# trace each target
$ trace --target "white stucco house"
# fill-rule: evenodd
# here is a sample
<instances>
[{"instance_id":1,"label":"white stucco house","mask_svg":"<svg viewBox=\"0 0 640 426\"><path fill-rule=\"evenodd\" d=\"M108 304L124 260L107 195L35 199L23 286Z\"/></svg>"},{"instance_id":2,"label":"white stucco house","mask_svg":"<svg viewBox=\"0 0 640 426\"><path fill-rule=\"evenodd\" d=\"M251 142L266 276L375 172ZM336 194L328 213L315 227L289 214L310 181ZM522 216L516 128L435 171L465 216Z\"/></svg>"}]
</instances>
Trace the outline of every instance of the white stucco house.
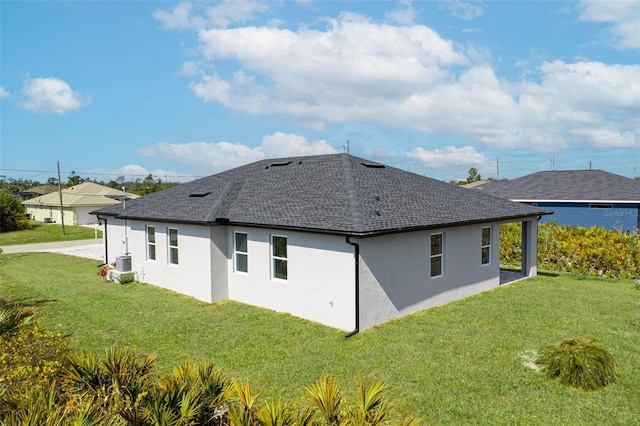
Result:
<instances>
[{"instance_id":1,"label":"white stucco house","mask_svg":"<svg viewBox=\"0 0 640 426\"><path fill-rule=\"evenodd\" d=\"M537 221L546 211L449 184L346 154L333 154L263 160L128 201L126 206L111 206L93 212L104 225L106 263L113 263L118 256L129 255L137 280L211 302L229 299L290 314L343 330L356 332L391 319L478 293L500 285L499 252L500 223L523 222L523 276L536 275Z\"/></svg>"}]
</instances>

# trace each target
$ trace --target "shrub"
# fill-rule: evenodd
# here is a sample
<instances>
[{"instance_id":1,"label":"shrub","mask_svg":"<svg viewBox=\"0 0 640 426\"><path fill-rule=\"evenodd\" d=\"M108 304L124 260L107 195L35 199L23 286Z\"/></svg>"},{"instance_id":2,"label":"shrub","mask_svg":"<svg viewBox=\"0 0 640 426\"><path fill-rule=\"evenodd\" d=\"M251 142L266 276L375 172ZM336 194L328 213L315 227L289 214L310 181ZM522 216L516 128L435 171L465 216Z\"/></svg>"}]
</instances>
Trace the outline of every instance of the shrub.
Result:
<instances>
[{"instance_id":1,"label":"shrub","mask_svg":"<svg viewBox=\"0 0 640 426\"><path fill-rule=\"evenodd\" d=\"M540 224L538 231L538 267L542 269L567 272L611 278L619 278L632 279L640 276L640 236L636 234L625 233L598 227L591 227L587 228L567 226L560 226L552 222ZM500 248L502 264L509 266L518 265L521 258L521 229L519 224L506 224L501 227Z\"/></svg>"},{"instance_id":2,"label":"shrub","mask_svg":"<svg viewBox=\"0 0 640 426\"><path fill-rule=\"evenodd\" d=\"M189 361L181 366L175 368L173 372L160 378L154 392L150 397L151 402L145 410L144 416L148 418L155 424L161 424L163 419L178 419L185 424L218 424L225 420L227 412L225 408L231 395L230 381L220 370L216 369L214 363L209 362L199 366L194 366ZM126 420L132 422L129 418L123 416Z\"/></svg>"},{"instance_id":3,"label":"shrub","mask_svg":"<svg viewBox=\"0 0 640 426\"><path fill-rule=\"evenodd\" d=\"M147 397L152 390L156 379L153 366L156 358L151 355L139 357L135 348L125 347L111 347L106 352L105 357L101 359L91 352L77 351L71 354L65 359L63 371L63 382L68 392L75 396L79 396L80 406L91 405L99 409L102 414L113 419L123 415L136 415L140 409L145 405Z\"/></svg>"},{"instance_id":4,"label":"shrub","mask_svg":"<svg viewBox=\"0 0 640 426\"><path fill-rule=\"evenodd\" d=\"M61 361L68 350L68 339L60 335L40 330L35 323L27 326L20 327L17 332L3 335L0 339L0 420L10 411L18 411L30 408L36 399L42 399L44 394L49 395L54 383L58 381L62 365Z\"/></svg>"},{"instance_id":5,"label":"shrub","mask_svg":"<svg viewBox=\"0 0 640 426\"><path fill-rule=\"evenodd\" d=\"M156 424L236 426L251 425L261 426L286 425L377 425L390 424L389 415L390 409L382 393L384 386L378 382L371 385L359 382L353 405L344 399L336 381L328 377L323 377L307 388L307 403L291 402L289 398L279 398L274 402L258 401L258 394L252 393L248 382L240 385L232 381L211 363L195 366L188 362L174 369L172 373L159 377L154 372L155 356L138 356L134 347L111 347L102 358L91 352L67 350L67 338L40 330L33 324L19 326L15 332L4 334L0 340L0 424L32 424L45 425L76 424L147 425ZM417 419L408 415L395 424L405 426L417 425Z\"/></svg>"},{"instance_id":6,"label":"shrub","mask_svg":"<svg viewBox=\"0 0 640 426\"><path fill-rule=\"evenodd\" d=\"M22 325L29 324L34 314L32 310L15 303L7 302L1 299L0 300L0 335L11 334L17 332Z\"/></svg>"},{"instance_id":7,"label":"shrub","mask_svg":"<svg viewBox=\"0 0 640 426\"><path fill-rule=\"evenodd\" d=\"M24 207L19 199L15 198L8 190L3 188L4 189L0 189L0 232L6 232L22 230L30 228L30 222L26 219Z\"/></svg>"},{"instance_id":8,"label":"shrub","mask_svg":"<svg viewBox=\"0 0 640 426\"><path fill-rule=\"evenodd\" d=\"M536 363L542 366L543 370L549 378L558 378L561 383L586 390L594 390L605 386L615 381L617 376L615 359L597 342L592 340L576 339L567 339L545 347L540 350Z\"/></svg>"}]
</instances>

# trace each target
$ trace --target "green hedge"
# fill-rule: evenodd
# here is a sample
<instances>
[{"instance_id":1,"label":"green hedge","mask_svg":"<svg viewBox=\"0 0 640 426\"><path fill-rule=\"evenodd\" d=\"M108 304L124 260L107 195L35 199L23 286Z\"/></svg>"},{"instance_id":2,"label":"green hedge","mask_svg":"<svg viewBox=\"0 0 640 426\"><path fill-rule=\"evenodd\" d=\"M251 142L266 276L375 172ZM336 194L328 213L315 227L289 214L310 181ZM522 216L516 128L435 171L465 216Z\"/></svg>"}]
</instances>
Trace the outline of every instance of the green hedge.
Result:
<instances>
[{"instance_id":1,"label":"green hedge","mask_svg":"<svg viewBox=\"0 0 640 426\"><path fill-rule=\"evenodd\" d=\"M585 228L581 227L560 226L553 222L540 224L538 231L538 269L568 272L602 277L631 279L640 278L640 238L638 234L625 233L598 227ZM520 224L508 224L501 227L501 263L506 266L518 265L521 258L521 229Z\"/></svg>"}]
</instances>

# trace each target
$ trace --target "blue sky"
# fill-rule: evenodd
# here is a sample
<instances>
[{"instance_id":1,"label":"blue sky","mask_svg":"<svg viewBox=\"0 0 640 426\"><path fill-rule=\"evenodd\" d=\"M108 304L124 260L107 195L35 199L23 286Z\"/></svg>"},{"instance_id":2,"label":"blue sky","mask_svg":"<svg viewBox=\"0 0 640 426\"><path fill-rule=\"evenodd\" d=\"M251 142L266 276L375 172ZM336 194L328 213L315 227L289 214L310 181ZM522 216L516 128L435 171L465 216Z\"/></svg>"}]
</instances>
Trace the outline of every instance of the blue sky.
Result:
<instances>
[{"instance_id":1,"label":"blue sky","mask_svg":"<svg viewBox=\"0 0 640 426\"><path fill-rule=\"evenodd\" d=\"M190 180L264 158L342 152L349 140L349 153L446 181L465 178L470 167L476 167L483 177L513 178L541 170L598 168L630 177L640 176L640 0L572 2L548 1L337 1L199 2L107 1L25 2L1 1L0 11L0 176L46 181L60 164L64 181L70 172L107 181L123 175L131 179L151 174L164 180Z\"/></svg>"}]
</instances>

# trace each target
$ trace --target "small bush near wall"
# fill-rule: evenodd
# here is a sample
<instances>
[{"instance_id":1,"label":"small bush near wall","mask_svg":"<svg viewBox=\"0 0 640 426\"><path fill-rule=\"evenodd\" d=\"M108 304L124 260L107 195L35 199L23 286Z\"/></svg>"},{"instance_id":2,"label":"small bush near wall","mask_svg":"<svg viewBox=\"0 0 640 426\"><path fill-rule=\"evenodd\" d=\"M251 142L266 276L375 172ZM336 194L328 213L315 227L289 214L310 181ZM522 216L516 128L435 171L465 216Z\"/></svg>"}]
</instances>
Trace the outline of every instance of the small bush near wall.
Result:
<instances>
[{"instance_id":1,"label":"small bush near wall","mask_svg":"<svg viewBox=\"0 0 640 426\"><path fill-rule=\"evenodd\" d=\"M540 225L538 229L538 268L545 270L550 270L613 278L633 279L640 277L640 235L627 233L596 227L587 228L566 226L558 226L553 222ZM506 224L501 227L501 239L500 243L501 263L507 266L519 265L521 257L521 229L520 224Z\"/></svg>"}]
</instances>

